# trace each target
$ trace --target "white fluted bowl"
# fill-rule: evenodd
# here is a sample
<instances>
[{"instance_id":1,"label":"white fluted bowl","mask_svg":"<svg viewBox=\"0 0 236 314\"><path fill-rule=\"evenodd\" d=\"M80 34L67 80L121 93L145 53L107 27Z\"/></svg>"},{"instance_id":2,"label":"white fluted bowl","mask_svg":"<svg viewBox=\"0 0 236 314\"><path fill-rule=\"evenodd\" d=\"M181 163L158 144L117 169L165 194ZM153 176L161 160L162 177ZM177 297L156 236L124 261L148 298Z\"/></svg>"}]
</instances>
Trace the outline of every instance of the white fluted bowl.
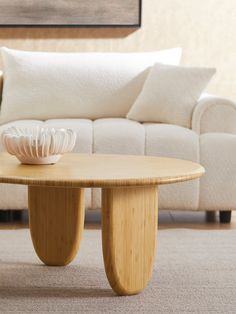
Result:
<instances>
[{"instance_id":1,"label":"white fluted bowl","mask_svg":"<svg viewBox=\"0 0 236 314\"><path fill-rule=\"evenodd\" d=\"M11 127L3 131L1 138L2 143L7 152L11 154L16 156L21 163L26 164L55 164L60 158L63 154L72 151L75 145L76 135L75 131L68 129L42 128L21 128Z\"/></svg>"}]
</instances>

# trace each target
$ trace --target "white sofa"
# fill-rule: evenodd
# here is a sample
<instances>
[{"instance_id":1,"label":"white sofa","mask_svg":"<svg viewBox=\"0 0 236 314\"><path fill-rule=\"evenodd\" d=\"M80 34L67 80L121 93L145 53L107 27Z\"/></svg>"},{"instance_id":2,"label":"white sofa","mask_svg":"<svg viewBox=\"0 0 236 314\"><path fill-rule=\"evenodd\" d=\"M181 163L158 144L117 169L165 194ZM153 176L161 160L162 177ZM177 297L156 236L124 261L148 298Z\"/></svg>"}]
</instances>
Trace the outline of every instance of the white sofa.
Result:
<instances>
[{"instance_id":1,"label":"white sofa","mask_svg":"<svg viewBox=\"0 0 236 314\"><path fill-rule=\"evenodd\" d=\"M28 119L21 119L0 125L0 132L12 125L25 127L37 126L68 127L76 130L78 137L74 152L81 153L96 153L165 156L186 159L201 163L206 168L206 174L199 180L161 187L159 205L160 209L182 210L221 211L221 222L229 220L229 211L236 209L236 159L234 154L236 150L236 104L229 100L208 95L202 95L193 112L191 130L180 126L157 123L140 123L126 119L124 115L117 118L104 113L108 117L91 119L79 117L41 120L41 118ZM27 209L27 191L25 186L0 184L0 209L4 210L11 209ZM100 189L87 190L86 209L97 209L101 207ZM2 74L0 80L2 87L3 77Z\"/></svg>"}]
</instances>

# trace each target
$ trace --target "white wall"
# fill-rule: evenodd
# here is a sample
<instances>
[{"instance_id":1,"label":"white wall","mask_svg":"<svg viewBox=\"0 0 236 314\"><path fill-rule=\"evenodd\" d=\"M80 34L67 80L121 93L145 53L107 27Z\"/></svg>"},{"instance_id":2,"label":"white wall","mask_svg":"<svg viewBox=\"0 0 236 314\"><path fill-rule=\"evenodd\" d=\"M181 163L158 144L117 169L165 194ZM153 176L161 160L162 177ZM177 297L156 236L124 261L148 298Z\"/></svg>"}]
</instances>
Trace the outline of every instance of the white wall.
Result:
<instances>
[{"instance_id":1,"label":"white wall","mask_svg":"<svg viewBox=\"0 0 236 314\"><path fill-rule=\"evenodd\" d=\"M179 46L183 47L183 56L182 63L188 65L216 66L218 71L208 90L213 93L231 98L236 101L236 0L143 0L143 24L141 29L135 31L130 29L92 29L70 28L49 29L41 28L0 28L0 45L14 48L30 50L61 51L137 51L156 50L164 48Z\"/></svg>"}]
</instances>

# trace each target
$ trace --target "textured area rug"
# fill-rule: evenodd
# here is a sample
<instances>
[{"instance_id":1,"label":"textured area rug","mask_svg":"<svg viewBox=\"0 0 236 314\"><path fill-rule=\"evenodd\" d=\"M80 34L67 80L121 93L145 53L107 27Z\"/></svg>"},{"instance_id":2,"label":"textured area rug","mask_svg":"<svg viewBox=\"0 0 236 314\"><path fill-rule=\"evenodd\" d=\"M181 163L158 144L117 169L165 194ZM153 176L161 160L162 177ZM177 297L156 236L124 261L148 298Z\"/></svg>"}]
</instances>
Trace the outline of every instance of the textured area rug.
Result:
<instances>
[{"instance_id":1,"label":"textured area rug","mask_svg":"<svg viewBox=\"0 0 236 314\"><path fill-rule=\"evenodd\" d=\"M103 266L101 243L101 233L97 230L85 230L80 252L72 264L66 267L47 267L42 265L35 254L30 239L29 230L0 231L0 313L151 313L236 313L236 230L208 231L198 230L173 229L158 231L158 250L153 277L147 288L141 294L130 297L118 297L112 292L107 281Z\"/></svg>"}]
</instances>

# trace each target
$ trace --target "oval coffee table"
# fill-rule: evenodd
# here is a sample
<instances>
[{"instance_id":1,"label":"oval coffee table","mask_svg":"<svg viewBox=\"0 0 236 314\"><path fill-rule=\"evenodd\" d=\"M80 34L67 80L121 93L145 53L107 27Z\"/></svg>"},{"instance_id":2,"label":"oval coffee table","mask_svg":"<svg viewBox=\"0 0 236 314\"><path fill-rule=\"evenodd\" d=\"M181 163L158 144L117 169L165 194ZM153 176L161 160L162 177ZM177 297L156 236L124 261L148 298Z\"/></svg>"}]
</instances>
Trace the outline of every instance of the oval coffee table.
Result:
<instances>
[{"instance_id":1,"label":"oval coffee table","mask_svg":"<svg viewBox=\"0 0 236 314\"><path fill-rule=\"evenodd\" d=\"M135 294L143 290L151 277L156 247L158 186L162 184L174 183L199 178L204 172L204 168L198 164L189 161L174 159L142 156L69 154L62 157L56 165L21 165L14 156L4 153L0 157L0 182L7 183L28 185L28 193L29 215L31 236L36 253L43 263L56 266L65 265L72 261L79 248L84 222L84 188L93 187L102 187L102 240L105 269L110 284L114 291L120 295L130 295Z\"/></svg>"}]
</instances>

